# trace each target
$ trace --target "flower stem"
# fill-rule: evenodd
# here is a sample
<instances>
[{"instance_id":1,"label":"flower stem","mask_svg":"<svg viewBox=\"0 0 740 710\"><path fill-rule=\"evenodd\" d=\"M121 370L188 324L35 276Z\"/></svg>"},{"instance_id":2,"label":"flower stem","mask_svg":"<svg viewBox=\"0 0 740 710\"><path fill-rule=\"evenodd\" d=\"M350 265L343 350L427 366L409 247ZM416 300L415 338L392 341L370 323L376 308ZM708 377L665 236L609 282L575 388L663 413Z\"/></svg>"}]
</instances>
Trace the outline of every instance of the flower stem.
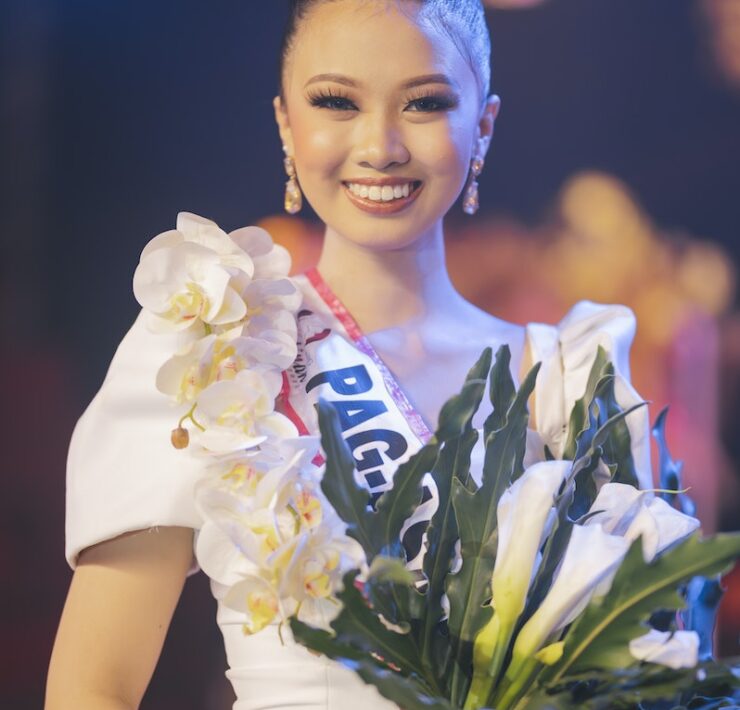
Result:
<instances>
[{"instance_id":1,"label":"flower stem","mask_svg":"<svg viewBox=\"0 0 740 710\"><path fill-rule=\"evenodd\" d=\"M178 426L182 427L183 422L188 419L201 431L205 431L205 427L200 424L194 417L194 412L197 406L197 402L192 405L190 410L184 415L180 418Z\"/></svg>"},{"instance_id":2,"label":"flower stem","mask_svg":"<svg viewBox=\"0 0 740 710\"><path fill-rule=\"evenodd\" d=\"M494 696L492 705L498 710L508 710L517 704L523 691L530 682L540 663L534 658L528 658L517 665L517 670L511 676L507 673L500 687Z\"/></svg>"}]
</instances>

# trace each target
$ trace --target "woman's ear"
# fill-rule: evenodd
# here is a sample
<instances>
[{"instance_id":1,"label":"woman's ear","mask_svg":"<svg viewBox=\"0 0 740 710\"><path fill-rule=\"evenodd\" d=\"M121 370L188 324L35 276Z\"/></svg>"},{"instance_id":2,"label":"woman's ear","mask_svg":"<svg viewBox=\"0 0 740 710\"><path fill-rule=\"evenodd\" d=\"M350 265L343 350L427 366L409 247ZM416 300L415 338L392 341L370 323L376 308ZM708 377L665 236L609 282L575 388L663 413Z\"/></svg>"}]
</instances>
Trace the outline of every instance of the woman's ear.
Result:
<instances>
[{"instance_id":1,"label":"woman's ear","mask_svg":"<svg viewBox=\"0 0 740 710\"><path fill-rule=\"evenodd\" d=\"M287 112L287 109L279 95L274 97L273 102L273 106L275 115L275 119L278 126L279 133L282 144L285 148L286 154L293 156L293 148L292 133L290 129Z\"/></svg>"},{"instance_id":2,"label":"woman's ear","mask_svg":"<svg viewBox=\"0 0 740 710\"><path fill-rule=\"evenodd\" d=\"M501 104L501 100L499 96L495 94L491 94L487 99L482 111L477 130L477 140L474 152L475 157L485 158L493 136L494 130L494 124L499 112Z\"/></svg>"}]
</instances>

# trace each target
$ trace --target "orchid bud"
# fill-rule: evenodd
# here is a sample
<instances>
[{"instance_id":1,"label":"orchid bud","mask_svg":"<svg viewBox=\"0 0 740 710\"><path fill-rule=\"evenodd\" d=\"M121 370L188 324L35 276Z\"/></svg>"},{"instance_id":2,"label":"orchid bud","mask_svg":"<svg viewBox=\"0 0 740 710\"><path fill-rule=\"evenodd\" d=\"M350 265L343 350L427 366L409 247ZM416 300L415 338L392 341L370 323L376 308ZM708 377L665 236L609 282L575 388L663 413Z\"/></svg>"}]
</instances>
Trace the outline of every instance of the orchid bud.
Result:
<instances>
[{"instance_id":1,"label":"orchid bud","mask_svg":"<svg viewBox=\"0 0 740 710\"><path fill-rule=\"evenodd\" d=\"M187 429L181 426L179 426L171 431L171 444L177 449L185 449L189 444L189 433Z\"/></svg>"}]
</instances>

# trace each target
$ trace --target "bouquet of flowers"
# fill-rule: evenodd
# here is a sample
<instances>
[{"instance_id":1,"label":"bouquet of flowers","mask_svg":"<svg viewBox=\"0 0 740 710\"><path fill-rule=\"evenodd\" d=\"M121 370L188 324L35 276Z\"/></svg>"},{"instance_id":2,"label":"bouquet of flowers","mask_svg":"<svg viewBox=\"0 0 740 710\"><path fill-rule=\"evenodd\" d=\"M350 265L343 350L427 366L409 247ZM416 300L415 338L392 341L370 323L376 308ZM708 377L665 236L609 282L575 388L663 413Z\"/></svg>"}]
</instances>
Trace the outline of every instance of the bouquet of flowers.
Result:
<instances>
[{"instance_id":1,"label":"bouquet of flowers","mask_svg":"<svg viewBox=\"0 0 740 710\"><path fill-rule=\"evenodd\" d=\"M597 351L585 393L572 410L564 456L524 467L529 400L539 366L535 366L517 390L511 377L509 349L485 350L457 394L444 405L434 437L397 470L393 486L370 504L367 490L356 483L354 459L342 437L337 411L323 400L318 404L321 438L303 435L274 406L283 382L281 374L295 359L295 314L301 296L287 277L289 258L262 230L247 227L227 235L209 220L181 212L176 229L157 236L144 249L133 287L155 331L178 335L178 348L159 370L156 386L183 410L171 442L204 458L204 475L195 492L204 523L197 537L196 556L222 603L244 613L244 633L256 633L269 624L289 622L295 640L346 665L404 709L630 707L668 697L677 706L704 707L702 697L715 696L710 707L726 707L737 688L737 671L711 661L711 629L698 634L693 614L678 611L719 588L718 578L740 554L740 535L725 534L702 539L665 444L663 413L653 429L661 448L661 491L639 491L625 416L614 395L614 371L603 350ZM431 473L440 499L426 530L422 578L409 572L400 532L422 501L422 479ZM484 425L485 461L478 482L471 473L471 453L479 435L471 422L486 393L494 408Z\"/></svg>"},{"instance_id":2,"label":"bouquet of flowers","mask_svg":"<svg viewBox=\"0 0 740 710\"><path fill-rule=\"evenodd\" d=\"M699 522L667 502L683 494L676 490L644 491L637 489L625 416L614 398L613 369L602 349L597 352L587 389L572 411L565 460L549 460L523 469L528 403L538 369L534 367L517 392L510 375L508 347L503 346L492 365L489 349L471 370L461 392L444 404L435 437L398 471L394 486L368 510L366 494L352 483L353 460L343 443L332 407L322 403L320 416L327 466L321 485L327 499L348 526L348 534L361 543L370 565L370 574L349 573L338 598L343 608L326 632L291 619L293 634L302 643L344 663L405 709L580 707L635 707L641 701L673 697L685 690L690 697L737 692L737 673L710 661L711 641L704 637L703 662L698 665L700 638L695 630L676 628L676 612L687 604L681 587L702 575L718 575L729 568L740 552L740 535L728 534L702 539L695 533ZM424 582L420 587L405 573L403 550L397 542L401 525L418 504L422 474L431 470L441 499L427 530ZM484 427L486 454L480 486L470 476L470 454L478 434L470 424L487 388L494 408ZM678 468L665 449L663 412L654 431L661 444L662 480L678 484ZM611 479L597 487L597 473L605 464Z\"/></svg>"}]
</instances>

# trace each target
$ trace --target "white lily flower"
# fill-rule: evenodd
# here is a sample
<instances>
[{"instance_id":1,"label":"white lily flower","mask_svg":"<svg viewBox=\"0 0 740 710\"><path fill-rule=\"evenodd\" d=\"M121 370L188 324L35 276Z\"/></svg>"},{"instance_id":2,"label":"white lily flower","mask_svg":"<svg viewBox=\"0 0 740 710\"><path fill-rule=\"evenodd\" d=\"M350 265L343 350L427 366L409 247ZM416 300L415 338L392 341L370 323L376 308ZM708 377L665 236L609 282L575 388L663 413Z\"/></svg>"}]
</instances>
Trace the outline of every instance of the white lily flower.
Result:
<instances>
[{"instance_id":1,"label":"white lily flower","mask_svg":"<svg viewBox=\"0 0 740 710\"><path fill-rule=\"evenodd\" d=\"M630 544L625 538L605 533L599 524L586 526L574 525L568 545L560 567L544 600L520 631L514 645L514 659L525 659L534 655L542 646L549 636L563 628L581 613L592 597L603 581L613 575L625 556Z\"/></svg>"},{"instance_id":2,"label":"white lily flower","mask_svg":"<svg viewBox=\"0 0 740 710\"><path fill-rule=\"evenodd\" d=\"M493 606L501 624L511 628L524 609L529 585L537 568L538 554L558 489L572 466L572 462L557 460L534 464L501 495L497 510L498 532L497 554L492 579Z\"/></svg>"},{"instance_id":3,"label":"white lily flower","mask_svg":"<svg viewBox=\"0 0 740 710\"><path fill-rule=\"evenodd\" d=\"M626 540L633 541L642 535L642 547L644 560L649 563L659 554L676 542L682 540L700 527L700 521L677 510L650 491L642 491L630 485L618 483L608 483L601 488L591 508L593 515L585 521L585 525L600 524L604 530L613 534L624 536Z\"/></svg>"},{"instance_id":4,"label":"white lily flower","mask_svg":"<svg viewBox=\"0 0 740 710\"><path fill-rule=\"evenodd\" d=\"M664 665L674 669L695 667L698 661L699 639L697 632L693 631L678 630L674 632L663 632L652 629L647 633L629 642L630 653L639 660Z\"/></svg>"},{"instance_id":5,"label":"white lily flower","mask_svg":"<svg viewBox=\"0 0 740 710\"><path fill-rule=\"evenodd\" d=\"M198 398L198 417L205 430L197 434L198 443L213 453L227 453L256 446L273 436L291 438L299 436L296 427L286 416L274 411L275 400L282 387L282 377L277 371L253 369L240 370L233 379L216 382L207 387Z\"/></svg>"},{"instance_id":6,"label":"white lily flower","mask_svg":"<svg viewBox=\"0 0 740 710\"><path fill-rule=\"evenodd\" d=\"M540 548L553 523L555 498L562 483L573 466L571 461L555 460L532 464L502 495L497 506L497 528L498 532L497 553L492 579L492 603L494 614L490 621L476 636L474 644L474 673L468 699L472 705L484 703L501 668L517 620L524 610L529 587L541 560Z\"/></svg>"}]
</instances>

